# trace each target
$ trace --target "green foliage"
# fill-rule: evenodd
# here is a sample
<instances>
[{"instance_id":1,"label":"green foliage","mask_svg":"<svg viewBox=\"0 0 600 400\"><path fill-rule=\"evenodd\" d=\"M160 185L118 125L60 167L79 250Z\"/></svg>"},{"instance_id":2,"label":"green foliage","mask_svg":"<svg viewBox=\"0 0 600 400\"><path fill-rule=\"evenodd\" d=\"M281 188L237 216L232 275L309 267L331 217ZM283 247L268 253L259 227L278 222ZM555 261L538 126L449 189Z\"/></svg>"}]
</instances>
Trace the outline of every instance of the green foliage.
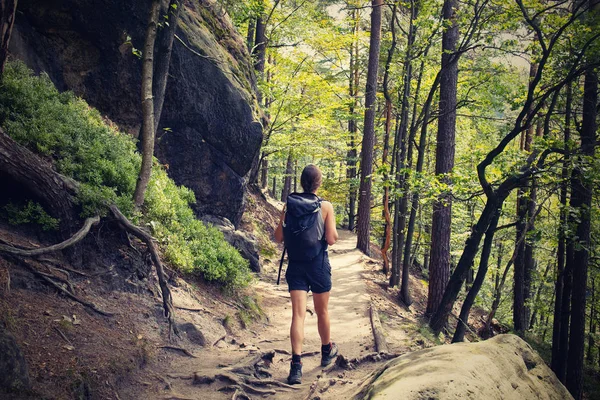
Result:
<instances>
[{"instance_id":1,"label":"green foliage","mask_svg":"<svg viewBox=\"0 0 600 400\"><path fill-rule=\"evenodd\" d=\"M185 273L199 275L208 281L219 282L229 289L246 286L252 280L248 264L232 246L227 243L219 230L205 225L197 219L190 205L196 202L191 190L176 185L161 166L155 163L146 195L144 215L134 215L132 198L141 161L132 138L121 132L86 103L69 92L59 93L46 75L34 76L30 70L19 61L7 64L0 96L0 124L12 138L36 152L51 159L59 172L80 182L78 199L82 208L82 217L106 213L106 205L114 203L129 217L135 217L138 223L148 224L159 242L167 261ZM6 207L11 223L36 222L46 229L55 229L58 222L46 214L39 204L29 202L24 208L10 205Z\"/></svg>"},{"instance_id":2,"label":"green foliage","mask_svg":"<svg viewBox=\"0 0 600 400\"><path fill-rule=\"evenodd\" d=\"M32 223L37 224L45 231L50 231L57 230L59 226L59 220L50 216L39 203L30 200L23 204L17 204L10 202L3 208L7 215L8 222L13 225L18 225Z\"/></svg>"},{"instance_id":3,"label":"green foliage","mask_svg":"<svg viewBox=\"0 0 600 400\"><path fill-rule=\"evenodd\" d=\"M141 159L135 150L135 145L132 137L120 133L115 127L104 121L100 113L69 92L59 93L47 75L36 76L21 62L8 63L4 73L3 84L0 94L0 124L12 138L35 152L52 159L58 172L73 178L82 184L80 199L84 217L106 212L103 204L117 203L126 214L132 212L131 197L134 190Z\"/></svg>"},{"instance_id":4,"label":"green foliage","mask_svg":"<svg viewBox=\"0 0 600 400\"><path fill-rule=\"evenodd\" d=\"M165 170L159 166L155 164L147 191L145 203L146 211L144 218L151 226L154 235L160 242L164 250L164 254L169 262L179 267L183 272L195 274L200 273L205 280L221 282L232 288L246 286L250 281L251 277L247 261L242 258L237 250L226 242L221 232L216 228L207 226L197 219L189 204L195 203L194 193L190 189L183 187L178 187L167 175Z\"/></svg>"}]
</instances>

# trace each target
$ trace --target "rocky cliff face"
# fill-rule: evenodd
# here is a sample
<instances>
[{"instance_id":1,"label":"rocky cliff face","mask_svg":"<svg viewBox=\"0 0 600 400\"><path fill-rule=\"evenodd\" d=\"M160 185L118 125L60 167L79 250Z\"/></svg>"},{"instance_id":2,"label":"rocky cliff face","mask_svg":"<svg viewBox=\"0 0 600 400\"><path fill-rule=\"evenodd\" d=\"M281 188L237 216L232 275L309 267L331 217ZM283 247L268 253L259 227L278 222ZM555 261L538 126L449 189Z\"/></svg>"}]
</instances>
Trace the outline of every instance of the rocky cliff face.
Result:
<instances>
[{"instance_id":1,"label":"rocky cliff face","mask_svg":"<svg viewBox=\"0 0 600 400\"><path fill-rule=\"evenodd\" d=\"M237 227L244 208L244 195L249 171L257 159L262 139L262 127L255 94L255 83L251 60L243 40L213 0L186 0L181 14L173 50L166 96L155 153L177 183L191 188L196 194L198 215L209 213L229 218ZM18 7L18 15L11 42L11 53L24 61L37 72L45 71L61 90L72 90L132 134L137 135L141 122L141 60L132 53L133 48L142 48L150 2L142 0L123 1L119 0L20 0Z\"/></svg>"}]
</instances>

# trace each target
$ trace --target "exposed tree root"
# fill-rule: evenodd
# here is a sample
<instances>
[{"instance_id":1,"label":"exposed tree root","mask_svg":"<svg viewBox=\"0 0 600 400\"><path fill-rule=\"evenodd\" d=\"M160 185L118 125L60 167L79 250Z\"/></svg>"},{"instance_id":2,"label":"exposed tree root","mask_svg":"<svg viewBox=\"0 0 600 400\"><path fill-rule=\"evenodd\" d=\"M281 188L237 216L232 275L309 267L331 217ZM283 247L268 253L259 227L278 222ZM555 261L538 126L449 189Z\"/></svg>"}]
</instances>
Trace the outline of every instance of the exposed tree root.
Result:
<instances>
[{"instance_id":1,"label":"exposed tree root","mask_svg":"<svg viewBox=\"0 0 600 400\"><path fill-rule=\"evenodd\" d=\"M273 395L280 391L298 390L299 388L270 378L271 374L264 370L269 366L273 359L275 352L270 350L270 352L254 354L242 360L238 363L209 375L203 375L195 372L191 380L194 385L200 385L211 384L217 381L226 383L228 385L218 390L227 392L234 391L232 399L248 399L250 394L262 396L269 395Z\"/></svg>"},{"instance_id":2,"label":"exposed tree root","mask_svg":"<svg viewBox=\"0 0 600 400\"><path fill-rule=\"evenodd\" d=\"M39 277L51 286L58 290L59 292L63 293L73 300L83 305L104 316L112 316L115 314L104 311L100 309L94 304L86 301L80 298L70 291L53 280L50 275L41 272L31 265L28 261L23 259L19 259L20 263L25 266L35 275Z\"/></svg>"},{"instance_id":3,"label":"exposed tree root","mask_svg":"<svg viewBox=\"0 0 600 400\"><path fill-rule=\"evenodd\" d=\"M226 335L223 335L223 336L218 339L218 340L214 342L212 346L214 347L215 346L221 341L225 339L226 337Z\"/></svg>"},{"instance_id":4,"label":"exposed tree root","mask_svg":"<svg viewBox=\"0 0 600 400\"><path fill-rule=\"evenodd\" d=\"M189 357L193 358L197 358L197 356L193 355L191 352L186 349L180 347L168 345L163 345L165 346L160 346L157 348L167 349L181 352L182 353Z\"/></svg>"},{"instance_id":5,"label":"exposed tree root","mask_svg":"<svg viewBox=\"0 0 600 400\"><path fill-rule=\"evenodd\" d=\"M45 248L27 249L21 249L10 246L0 244L0 252L16 255L28 257L36 256L65 249L81 241L89 232L92 226L97 224L101 219L97 216L86 219L82 228L68 239L62 242Z\"/></svg>"},{"instance_id":6,"label":"exposed tree root","mask_svg":"<svg viewBox=\"0 0 600 400\"><path fill-rule=\"evenodd\" d=\"M241 391L238 389L236 389L232 396L231 400L251 400L251 399L245 392Z\"/></svg>"},{"instance_id":7,"label":"exposed tree root","mask_svg":"<svg viewBox=\"0 0 600 400\"><path fill-rule=\"evenodd\" d=\"M156 269L163 300L163 307L165 316L169 323L169 336L172 329L177 335L178 331L174 319L174 310L171 293L166 280L162 263L156 247L154 244L152 236L130 222L120 211L115 205L111 205L110 210L115 217L124 228L125 230L130 232L145 243L151 255L153 263Z\"/></svg>"}]
</instances>

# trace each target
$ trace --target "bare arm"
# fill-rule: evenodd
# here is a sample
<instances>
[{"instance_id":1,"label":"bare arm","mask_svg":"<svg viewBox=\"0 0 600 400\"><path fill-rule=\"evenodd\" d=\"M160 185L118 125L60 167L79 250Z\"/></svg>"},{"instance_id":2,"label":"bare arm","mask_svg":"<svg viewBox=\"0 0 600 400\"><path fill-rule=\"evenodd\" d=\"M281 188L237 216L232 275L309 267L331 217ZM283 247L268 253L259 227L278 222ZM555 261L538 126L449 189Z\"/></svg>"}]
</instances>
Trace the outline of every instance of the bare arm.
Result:
<instances>
[{"instance_id":1,"label":"bare arm","mask_svg":"<svg viewBox=\"0 0 600 400\"><path fill-rule=\"evenodd\" d=\"M285 215L285 205L282 211L278 225L274 233L274 235L276 242L281 243L284 241L283 228L282 226Z\"/></svg>"},{"instance_id":2,"label":"bare arm","mask_svg":"<svg viewBox=\"0 0 600 400\"><path fill-rule=\"evenodd\" d=\"M336 227L336 223L334 211L332 204L330 202L324 201L322 204L323 213L324 217L325 233L325 238L328 244L332 245L336 243L338 239L338 233Z\"/></svg>"}]
</instances>

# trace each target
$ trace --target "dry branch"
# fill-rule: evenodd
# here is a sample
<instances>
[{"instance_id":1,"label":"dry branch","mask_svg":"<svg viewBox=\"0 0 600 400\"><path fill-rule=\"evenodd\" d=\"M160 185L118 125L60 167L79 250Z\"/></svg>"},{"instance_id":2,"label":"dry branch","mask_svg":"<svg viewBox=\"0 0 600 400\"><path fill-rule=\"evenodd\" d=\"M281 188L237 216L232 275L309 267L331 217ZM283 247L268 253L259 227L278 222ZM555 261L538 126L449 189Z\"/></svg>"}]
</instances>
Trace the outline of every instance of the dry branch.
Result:
<instances>
[{"instance_id":1,"label":"dry branch","mask_svg":"<svg viewBox=\"0 0 600 400\"><path fill-rule=\"evenodd\" d=\"M75 301L83 305L104 316L111 316L115 314L104 311L100 309L94 304L86 301L80 298L73 293L63 287L50 278L48 274L44 274L31 265L26 260L20 259L21 264L25 266L32 272L50 285L66 295Z\"/></svg>"},{"instance_id":2,"label":"dry branch","mask_svg":"<svg viewBox=\"0 0 600 400\"><path fill-rule=\"evenodd\" d=\"M373 304L371 304L370 309L370 316L372 329L376 348L377 352L389 353L387 342L385 338L380 320L378 314L377 310Z\"/></svg>"}]
</instances>

